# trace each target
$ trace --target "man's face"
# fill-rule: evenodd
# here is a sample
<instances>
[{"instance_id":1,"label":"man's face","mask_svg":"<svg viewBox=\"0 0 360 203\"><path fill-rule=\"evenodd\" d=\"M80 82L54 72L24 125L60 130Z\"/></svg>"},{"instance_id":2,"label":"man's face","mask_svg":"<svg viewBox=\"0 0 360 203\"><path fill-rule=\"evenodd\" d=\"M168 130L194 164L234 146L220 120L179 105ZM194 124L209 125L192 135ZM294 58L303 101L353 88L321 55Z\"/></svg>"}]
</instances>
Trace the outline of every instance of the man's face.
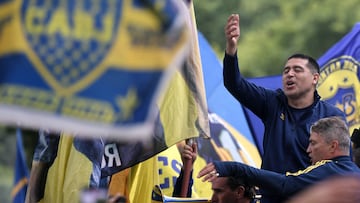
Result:
<instances>
[{"instance_id":1,"label":"man's face","mask_svg":"<svg viewBox=\"0 0 360 203\"><path fill-rule=\"evenodd\" d=\"M317 82L318 78L318 74L313 74L307 66L308 60L300 58L292 58L287 61L283 70L282 77L283 89L286 96L291 99L297 99L309 93L313 94L314 88Z\"/></svg>"},{"instance_id":2,"label":"man's face","mask_svg":"<svg viewBox=\"0 0 360 203\"><path fill-rule=\"evenodd\" d=\"M317 133L315 132L311 132L309 140L309 144L307 150L307 152L309 156L311 159L312 164L314 164L317 162L322 160L331 158L330 155L331 148L331 144L325 142L325 139Z\"/></svg>"},{"instance_id":3,"label":"man's face","mask_svg":"<svg viewBox=\"0 0 360 203\"><path fill-rule=\"evenodd\" d=\"M244 200L243 194L243 190L241 195L240 193L239 195L239 191L238 189L232 190L231 189L227 184L227 178L225 177L219 177L212 181L212 186L213 194L211 200L211 202L216 203L239 203Z\"/></svg>"}]
</instances>

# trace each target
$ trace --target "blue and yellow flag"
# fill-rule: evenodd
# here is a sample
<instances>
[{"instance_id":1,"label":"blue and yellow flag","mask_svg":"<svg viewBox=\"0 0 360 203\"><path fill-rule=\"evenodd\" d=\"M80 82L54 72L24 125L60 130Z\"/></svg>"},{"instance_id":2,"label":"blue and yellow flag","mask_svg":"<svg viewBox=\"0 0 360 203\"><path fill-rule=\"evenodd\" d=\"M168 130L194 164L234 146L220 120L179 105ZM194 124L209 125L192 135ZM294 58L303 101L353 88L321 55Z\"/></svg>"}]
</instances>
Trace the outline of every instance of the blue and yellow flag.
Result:
<instances>
[{"instance_id":1,"label":"blue and yellow flag","mask_svg":"<svg viewBox=\"0 0 360 203\"><path fill-rule=\"evenodd\" d=\"M8 124L20 124L24 127L38 128L64 132L80 136L109 137L120 140L139 139L148 137L153 128L156 117L156 102L173 73L184 62L190 46L186 14L177 0L106 0L102 1L72 0L13 0L0 2L0 122Z\"/></svg>"},{"instance_id":2,"label":"blue and yellow flag","mask_svg":"<svg viewBox=\"0 0 360 203\"><path fill-rule=\"evenodd\" d=\"M193 5L191 1L187 8L189 12L188 21L192 31L192 44L191 55L187 60L185 65L178 71L174 75L167 90L162 99L158 101L159 115L157 128L154 132L153 139L147 142L134 144L129 143L125 150L124 146L116 147L114 146L107 151L105 146L105 155L106 163L102 171L108 175L113 174L109 190L111 194L120 193L127 196L129 202L135 202L150 203L153 186L158 184L170 191L174 182L173 177L179 175L173 170L178 170L180 157L175 144L187 138L200 137L206 137L210 136L205 93L199 47L198 46L197 31ZM171 154L178 157L177 161L171 158L167 159L158 159L167 151L171 151ZM122 170L131 165L132 167L127 170ZM120 153L117 157L112 149L115 149L115 153ZM171 175L167 172L171 171ZM136 166L132 165L138 163Z\"/></svg>"},{"instance_id":3,"label":"blue and yellow flag","mask_svg":"<svg viewBox=\"0 0 360 203\"><path fill-rule=\"evenodd\" d=\"M191 47L190 54L185 63L173 76L166 91L162 97L157 103L159 114L156 124L156 128L152 133L151 138L145 141L125 143L114 142L110 142L105 146L104 159L102 166L102 176L109 176L143 161L179 142L188 138L202 136L206 137L210 135L207 111L207 107L200 55L198 43L196 24L194 10L192 3L182 5L185 11L186 9L188 26L191 31Z\"/></svg>"},{"instance_id":4,"label":"blue and yellow flag","mask_svg":"<svg viewBox=\"0 0 360 203\"><path fill-rule=\"evenodd\" d=\"M21 129L17 129L16 134L16 154L15 167L14 186L12 190L11 195L13 202L14 203L24 203L26 195L29 178L29 170L26 161L26 157L24 151L22 137Z\"/></svg>"},{"instance_id":5,"label":"blue and yellow flag","mask_svg":"<svg viewBox=\"0 0 360 203\"><path fill-rule=\"evenodd\" d=\"M360 50L360 23L357 23L348 34L347 34L327 51L318 61L321 68L320 73L320 78L318 84L318 90L323 100L325 100L334 105L344 112L349 125L350 135L354 129L360 127Z\"/></svg>"}]
</instances>

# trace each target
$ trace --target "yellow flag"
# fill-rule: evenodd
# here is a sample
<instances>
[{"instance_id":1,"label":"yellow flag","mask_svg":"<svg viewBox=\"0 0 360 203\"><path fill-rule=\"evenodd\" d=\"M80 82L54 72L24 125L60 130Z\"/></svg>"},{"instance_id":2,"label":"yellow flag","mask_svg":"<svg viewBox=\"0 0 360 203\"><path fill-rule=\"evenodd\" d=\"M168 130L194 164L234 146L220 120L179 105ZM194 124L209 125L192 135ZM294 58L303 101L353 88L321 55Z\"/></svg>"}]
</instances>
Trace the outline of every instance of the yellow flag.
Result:
<instances>
[{"instance_id":1,"label":"yellow flag","mask_svg":"<svg viewBox=\"0 0 360 203\"><path fill-rule=\"evenodd\" d=\"M80 152L74 147L73 143L74 137L62 135L60 139L58 149L57 156L54 162L50 168L48 172L45 186L44 197L41 202L63 203L64 202L79 202L80 198L80 192L82 189L89 188L91 174L93 170L93 164L84 154Z\"/></svg>"},{"instance_id":2,"label":"yellow flag","mask_svg":"<svg viewBox=\"0 0 360 203\"><path fill-rule=\"evenodd\" d=\"M175 144L188 138L199 137L210 137L209 122L207 112L207 108L203 76L197 36L197 31L193 5L192 2L189 4L184 4L184 9L187 9L189 14L188 21L192 31L192 46L191 53L186 63L180 70L175 73L170 83L166 92L158 102L160 113L160 124L163 129L166 148L169 150L175 150L178 157L177 159L170 159L166 161L173 161L179 170L180 158L176 146L172 147ZM158 160L161 154L158 155L138 164L130 169L130 175L127 180L129 189L129 202L134 202L151 203L151 193L154 185L160 184L168 185L168 192L171 196L173 181L177 177L178 172L168 177L164 169L172 166L166 165L174 163L165 163L165 158L162 162ZM162 169L158 163L168 166ZM146 174L150 178L137 178L140 177L145 177ZM113 180L111 181L126 181L125 180ZM113 192L112 187L109 191Z\"/></svg>"}]
</instances>

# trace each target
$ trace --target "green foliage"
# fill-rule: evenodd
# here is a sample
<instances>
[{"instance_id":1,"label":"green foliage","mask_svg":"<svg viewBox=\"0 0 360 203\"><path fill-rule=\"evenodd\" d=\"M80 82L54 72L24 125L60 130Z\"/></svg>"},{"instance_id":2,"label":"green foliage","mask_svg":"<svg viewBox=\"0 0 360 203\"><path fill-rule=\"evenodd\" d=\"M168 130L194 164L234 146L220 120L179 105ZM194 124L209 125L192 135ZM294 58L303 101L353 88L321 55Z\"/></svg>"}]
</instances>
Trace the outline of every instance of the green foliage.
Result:
<instances>
[{"instance_id":1,"label":"green foliage","mask_svg":"<svg viewBox=\"0 0 360 203\"><path fill-rule=\"evenodd\" d=\"M15 129L10 127L0 126L0 172L1 170L0 177L0 202L4 203L11 202L11 196L10 196L13 185L14 177L15 170L14 170L16 154L16 133ZM35 131L25 130L24 129L23 133L23 143L29 168L30 170L34 149L38 139L38 135Z\"/></svg>"},{"instance_id":2,"label":"green foliage","mask_svg":"<svg viewBox=\"0 0 360 203\"><path fill-rule=\"evenodd\" d=\"M334 44L353 28L356 22L360 21L360 5L357 0L338 1L328 0L306 1L308 0L275 0L271 1L265 0L256 0L248 1L244 0L210 1L199 1L194 1L194 5L198 28L204 35L217 53L219 58L223 58L223 51L225 47L224 28L228 16L233 13L238 13L240 16L241 36L239 41L238 54L242 73L248 77L255 77L259 76L280 74L286 58L290 55L296 52L300 52L309 54L316 58L321 56Z\"/></svg>"},{"instance_id":3,"label":"green foliage","mask_svg":"<svg viewBox=\"0 0 360 203\"><path fill-rule=\"evenodd\" d=\"M14 162L16 146L15 144L16 140L15 134L9 133L8 129L4 127L0 127L0 144L1 142L0 149L0 154L3 156L0 156L0 163L10 166L14 164Z\"/></svg>"},{"instance_id":4,"label":"green foliage","mask_svg":"<svg viewBox=\"0 0 360 203\"><path fill-rule=\"evenodd\" d=\"M15 134L11 134L8 129L3 126L0 126L0 172L1 170L0 177L0 202L11 202L11 197L10 195L13 183L14 172L13 169L15 161L15 156L16 156L15 152L16 148L16 138Z\"/></svg>"},{"instance_id":5,"label":"green foliage","mask_svg":"<svg viewBox=\"0 0 360 203\"><path fill-rule=\"evenodd\" d=\"M4 203L9 202L11 202L11 187L13 184L13 179L14 173L12 167L5 167L0 165L0 172L1 170L0 177L0 202Z\"/></svg>"}]
</instances>

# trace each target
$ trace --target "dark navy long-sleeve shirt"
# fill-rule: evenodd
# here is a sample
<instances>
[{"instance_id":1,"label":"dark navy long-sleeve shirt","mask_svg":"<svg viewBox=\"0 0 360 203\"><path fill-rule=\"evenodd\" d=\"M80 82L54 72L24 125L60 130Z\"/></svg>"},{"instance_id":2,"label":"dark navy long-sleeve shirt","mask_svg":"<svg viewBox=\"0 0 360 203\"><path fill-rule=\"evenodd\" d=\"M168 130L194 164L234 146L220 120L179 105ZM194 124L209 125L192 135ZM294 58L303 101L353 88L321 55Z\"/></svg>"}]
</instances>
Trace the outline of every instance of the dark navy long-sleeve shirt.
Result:
<instances>
[{"instance_id":1,"label":"dark navy long-sleeve shirt","mask_svg":"<svg viewBox=\"0 0 360 203\"><path fill-rule=\"evenodd\" d=\"M294 173L281 174L267 170L258 169L238 162L214 162L217 171L221 177L226 176L237 176L242 178L250 184L263 188L279 197L275 202L279 203L284 201L291 196L311 185L318 181L323 180L331 176L339 175L354 174L360 175L360 169L353 162L349 156L340 156L330 160L326 160L320 161L315 164L310 166L303 170L300 170Z\"/></svg>"},{"instance_id":2,"label":"dark navy long-sleeve shirt","mask_svg":"<svg viewBox=\"0 0 360 203\"><path fill-rule=\"evenodd\" d=\"M288 105L286 96L281 89L275 90L266 89L249 82L242 77L239 70L237 56L232 56L225 54L223 74L225 86L232 95L243 105L249 109L261 119L265 128L263 142L263 146L264 152L262 156L262 164L260 168L280 173L293 172L306 167L310 165L311 163L306 151L308 145L310 133L310 126L315 122L321 118L333 116L341 116L345 121L345 117L342 111L332 105L320 100L320 96L315 91L315 100L312 106L302 109L296 109L292 108Z\"/></svg>"}]
</instances>

